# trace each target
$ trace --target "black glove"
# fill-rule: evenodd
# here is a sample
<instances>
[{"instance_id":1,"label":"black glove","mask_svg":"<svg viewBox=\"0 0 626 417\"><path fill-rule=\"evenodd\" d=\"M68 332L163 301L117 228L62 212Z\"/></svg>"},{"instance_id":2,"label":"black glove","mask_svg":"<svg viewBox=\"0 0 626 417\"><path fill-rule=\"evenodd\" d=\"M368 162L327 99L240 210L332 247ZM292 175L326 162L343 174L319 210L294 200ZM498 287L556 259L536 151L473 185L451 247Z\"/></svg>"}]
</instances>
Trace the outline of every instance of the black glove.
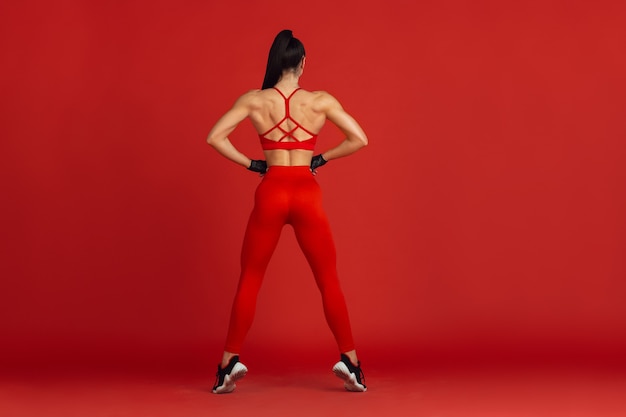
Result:
<instances>
[{"instance_id":1,"label":"black glove","mask_svg":"<svg viewBox=\"0 0 626 417\"><path fill-rule=\"evenodd\" d=\"M319 154L312 157L311 161L310 168L313 173L316 169L324 165L328 162L323 158L322 154Z\"/></svg>"},{"instance_id":2,"label":"black glove","mask_svg":"<svg viewBox=\"0 0 626 417\"><path fill-rule=\"evenodd\" d=\"M267 171L267 164L265 160L251 160L251 164L250 165L247 169L251 171L260 173L262 175L266 173Z\"/></svg>"}]
</instances>

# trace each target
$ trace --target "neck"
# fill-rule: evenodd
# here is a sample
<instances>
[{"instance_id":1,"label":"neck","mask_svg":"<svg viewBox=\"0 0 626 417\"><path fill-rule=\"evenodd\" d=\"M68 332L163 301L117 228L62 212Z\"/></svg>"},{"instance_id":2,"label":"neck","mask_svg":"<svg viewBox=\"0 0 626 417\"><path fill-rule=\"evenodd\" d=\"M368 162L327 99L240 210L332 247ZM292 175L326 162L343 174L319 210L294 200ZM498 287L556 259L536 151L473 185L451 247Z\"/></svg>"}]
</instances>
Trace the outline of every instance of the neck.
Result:
<instances>
[{"instance_id":1,"label":"neck","mask_svg":"<svg viewBox=\"0 0 626 417\"><path fill-rule=\"evenodd\" d=\"M279 80L276 84L276 87L291 88L298 88L299 86L299 76L294 73L295 72L290 71L288 72L284 72Z\"/></svg>"}]
</instances>

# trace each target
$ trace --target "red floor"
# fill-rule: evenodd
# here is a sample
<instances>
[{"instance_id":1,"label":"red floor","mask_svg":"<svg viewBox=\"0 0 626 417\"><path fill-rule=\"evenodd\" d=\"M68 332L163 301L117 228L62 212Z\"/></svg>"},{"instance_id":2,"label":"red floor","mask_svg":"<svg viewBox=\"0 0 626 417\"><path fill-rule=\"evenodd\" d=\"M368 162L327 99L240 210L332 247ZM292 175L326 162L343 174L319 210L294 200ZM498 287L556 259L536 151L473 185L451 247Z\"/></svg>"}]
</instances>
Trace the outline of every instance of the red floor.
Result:
<instances>
[{"instance_id":1,"label":"red floor","mask_svg":"<svg viewBox=\"0 0 626 417\"><path fill-rule=\"evenodd\" d=\"M340 381L324 368L316 366L296 366L283 370L249 364L250 371L233 394L215 395L210 393L213 380L213 374L172 372L158 375L147 372L48 372L30 376L18 372L0 377L0 417L62 417L221 416L368 416L493 417L550 416L626 417L626 372L603 368L554 368L529 366L524 369L489 367L454 367L444 370L365 368L369 390L365 393L350 393L344 391Z\"/></svg>"}]
</instances>

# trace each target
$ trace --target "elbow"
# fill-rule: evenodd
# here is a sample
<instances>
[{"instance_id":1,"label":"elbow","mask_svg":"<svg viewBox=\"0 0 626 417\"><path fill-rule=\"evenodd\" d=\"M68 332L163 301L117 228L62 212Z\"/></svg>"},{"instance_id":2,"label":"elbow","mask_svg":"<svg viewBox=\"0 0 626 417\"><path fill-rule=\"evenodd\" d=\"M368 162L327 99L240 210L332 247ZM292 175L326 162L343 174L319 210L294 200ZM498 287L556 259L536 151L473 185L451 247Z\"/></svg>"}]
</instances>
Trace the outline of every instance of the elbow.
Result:
<instances>
[{"instance_id":1,"label":"elbow","mask_svg":"<svg viewBox=\"0 0 626 417\"><path fill-rule=\"evenodd\" d=\"M351 135L346 138L351 144L354 149L357 150L362 148L368 145L368 139L366 135L365 134L361 134L359 135Z\"/></svg>"},{"instance_id":2,"label":"elbow","mask_svg":"<svg viewBox=\"0 0 626 417\"><path fill-rule=\"evenodd\" d=\"M359 142L362 148L367 146L369 142L367 136L365 135L361 135L363 136L359 137Z\"/></svg>"},{"instance_id":3,"label":"elbow","mask_svg":"<svg viewBox=\"0 0 626 417\"><path fill-rule=\"evenodd\" d=\"M206 139L207 144L213 147L215 147L217 140L213 135L208 135Z\"/></svg>"}]
</instances>

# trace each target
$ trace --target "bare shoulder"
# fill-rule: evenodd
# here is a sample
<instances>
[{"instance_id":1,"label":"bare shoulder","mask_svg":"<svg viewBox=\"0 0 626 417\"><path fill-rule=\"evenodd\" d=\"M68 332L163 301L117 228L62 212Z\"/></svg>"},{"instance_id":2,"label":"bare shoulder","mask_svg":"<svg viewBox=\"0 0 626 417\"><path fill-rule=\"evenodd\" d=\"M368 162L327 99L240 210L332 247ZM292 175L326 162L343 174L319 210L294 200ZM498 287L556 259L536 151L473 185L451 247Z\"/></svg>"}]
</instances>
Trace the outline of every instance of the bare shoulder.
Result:
<instances>
[{"instance_id":1,"label":"bare shoulder","mask_svg":"<svg viewBox=\"0 0 626 417\"><path fill-rule=\"evenodd\" d=\"M332 109L341 108L339 101L332 95L326 91L320 90L318 91L310 91L314 96L314 107L320 111L327 112Z\"/></svg>"},{"instance_id":2,"label":"bare shoulder","mask_svg":"<svg viewBox=\"0 0 626 417\"><path fill-rule=\"evenodd\" d=\"M255 89L257 90L250 90L246 92L239 96L235 103L235 106L249 107L257 107L261 98L261 90Z\"/></svg>"}]
</instances>

